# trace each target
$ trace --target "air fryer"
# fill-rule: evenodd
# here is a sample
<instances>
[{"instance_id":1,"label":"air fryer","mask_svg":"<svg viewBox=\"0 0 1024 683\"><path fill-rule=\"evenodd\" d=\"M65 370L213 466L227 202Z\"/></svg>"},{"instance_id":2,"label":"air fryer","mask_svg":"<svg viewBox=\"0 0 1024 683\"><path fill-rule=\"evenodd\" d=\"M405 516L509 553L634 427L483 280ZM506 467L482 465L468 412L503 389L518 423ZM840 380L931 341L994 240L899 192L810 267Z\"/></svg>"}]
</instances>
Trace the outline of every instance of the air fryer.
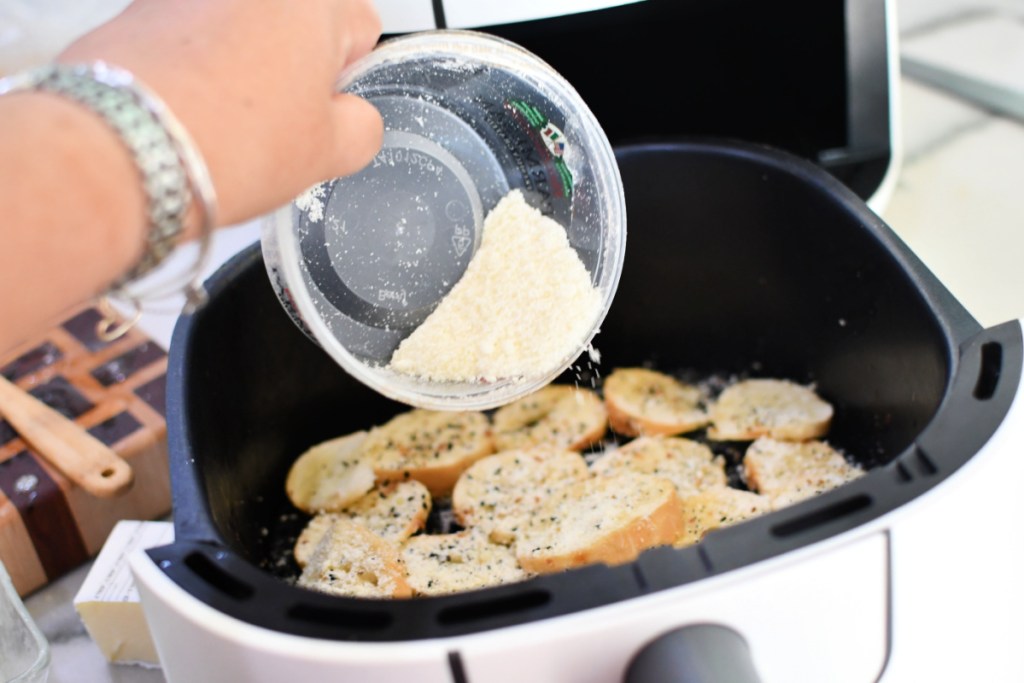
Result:
<instances>
[{"instance_id":1,"label":"air fryer","mask_svg":"<svg viewBox=\"0 0 1024 683\"><path fill-rule=\"evenodd\" d=\"M284 477L296 455L313 443L382 422L406 408L386 400L349 377L299 331L282 310L267 280L256 245L223 267L209 283L210 302L178 324L171 349L168 417L176 541L148 554L178 586L223 614L270 630L321 639L365 641L406 641L475 633L602 606L712 577L808 546L858 527L915 499L951 475L974 455L1000 424L1018 387L1021 370L1021 333L1016 323L983 330L878 218L838 182L811 165L786 154L757 146L693 142L621 148L619 154L631 224L625 267L616 300L597 340L604 370L647 363L666 371L785 377L812 383L837 409L829 439L870 471L865 477L806 502L708 535L699 545L686 549L656 548L625 567L594 566L468 594L403 601L370 601L333 597L298 588L280 576L280 521L295 515L284 493Z\"/></svg>"},{"instance_id":2,"label":"air fryer","mask_svg":"<svg viewBox=\"0 0 1024 683\"><path fill-rule=\"evenodd\" d=\"M209 281L210 302L178 323L169 357L168 424L176 540L132 564L158 648L171 680L276 680L284 676L385 681L649 681L718 661L705 680L891 680L914 680L923 662L934 672L936 647L951 655L947 639L910 644L907 632L935 619L933 595L958 604L951 586L967 564L1005 573L1020 565L1011 545L961 537L947 548L944 524L963 518L984 526L986 510L961 504L1024 477L1018 421L1023 342L1018 320L984 330L863 202L884 203L898 155L892 124L895 50L890 0L775 3L673 0L482 3L471 0L378 0L387 34L440 27L484 29L515 41L544 58L577 87L617 148L629 215L626 257L618 294L595 342L603 357L598 372L645 363L673 374L782 377L813 384L837 409L828 439L868 469L866 476L816 498L710 534L692 548L653 548L628 565L588 567L466 594L401 601L367 601L322 595L292 585L295 570L282 550L304 521L285 498L283 481L293 458L313 443L385 421L404 409L352 380L294 326L276 300L255 244L226 265ZM983 662L998 662L1006 620L991 617L947 628ZM768 586L785 585L791 594L770 597L804 630L786 633L747 607ZM828 567L858 567L853 583L832 587L821 575ZM598 376L583 359L562 381ZM999 584L973 581L977 594L998 595Z\"/></svg>"}]
</instances>

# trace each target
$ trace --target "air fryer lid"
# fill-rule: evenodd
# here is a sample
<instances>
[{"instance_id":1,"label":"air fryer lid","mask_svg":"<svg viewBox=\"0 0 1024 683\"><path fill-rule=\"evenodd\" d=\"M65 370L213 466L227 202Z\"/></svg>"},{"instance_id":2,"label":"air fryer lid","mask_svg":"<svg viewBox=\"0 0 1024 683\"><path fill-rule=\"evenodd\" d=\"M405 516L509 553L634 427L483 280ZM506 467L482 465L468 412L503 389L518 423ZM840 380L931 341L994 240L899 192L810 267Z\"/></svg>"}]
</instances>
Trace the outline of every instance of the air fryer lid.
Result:
<instances>
[{"instance_id":1,"label":"air fryer lid","mask_svg":"<svg viewBox=\"0 0 1024 683\"><path fill-rule=\"evenodd\" d=\"M209 282L210 302L178 324L171 349L168 420L176 543L148 552L157 565L186 591L223 613L277 631L328 639L394 641L471 633L585 609L692 582L795 549L858 526L915 498L955 471L983 445L1002 420L1019 383L1022 351L1019 327L1012 323L984 331L863 203L822 170L786 154L752 146L694 143L622 148L619 154L632 230L618 296L596 342L603 354L602 371L648 362L665 371L745 373L812 381L837 410L829 439L874 470L849 485L782 511L710 534L695 548L650 550L632 564L616 567L594 566L486 590L447 597L398 601L369 601L334 597L299 589L275 576L273 541L283 515L293 515L282 485L293 458L312 443L379 423L404 409L353 381L291 323L275 299L255 245L222 268Z\"/></svg>"}]
</instances>

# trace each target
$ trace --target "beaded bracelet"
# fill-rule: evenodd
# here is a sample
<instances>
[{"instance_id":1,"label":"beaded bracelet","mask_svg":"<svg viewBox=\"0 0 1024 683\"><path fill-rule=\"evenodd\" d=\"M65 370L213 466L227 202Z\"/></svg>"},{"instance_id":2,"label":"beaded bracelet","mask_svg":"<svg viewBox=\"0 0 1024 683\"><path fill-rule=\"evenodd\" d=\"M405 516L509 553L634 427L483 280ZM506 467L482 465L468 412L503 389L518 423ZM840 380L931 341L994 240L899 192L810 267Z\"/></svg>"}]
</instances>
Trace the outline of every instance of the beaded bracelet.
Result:
<instances>
[{"instance_id":1,"label":"beaded bracelet","mask_svg":"<svg viewBox=\"0 0 1024 683\"><path fill-rule=\"evenodd\" d=\"M101 298L100 307L104 314L97 331L100 337L108 340L120 337L138 321L144 302L170 297L184 290L186 298L185 311L190 312L206 298L199 279L209 251L210 235L215 224L216 198L208 170L192 139L162 101L127 71L98 61L86 64L52 64L0 79L0 95L27 90L53 93L73 100L100 116L114 131L130 153L139 173L146 198L148 226L145 250L138 263ZM184 276L179 275L169 282L153 283L153 272L170 254L183 230L186 216L194 198L201 213L199 249L196 261ZM132 310L132 315L124 319L109 302L111 298L124 300ZM136 285L145 277L148 283L141 288Z\"/></svg>"}]
</instances>

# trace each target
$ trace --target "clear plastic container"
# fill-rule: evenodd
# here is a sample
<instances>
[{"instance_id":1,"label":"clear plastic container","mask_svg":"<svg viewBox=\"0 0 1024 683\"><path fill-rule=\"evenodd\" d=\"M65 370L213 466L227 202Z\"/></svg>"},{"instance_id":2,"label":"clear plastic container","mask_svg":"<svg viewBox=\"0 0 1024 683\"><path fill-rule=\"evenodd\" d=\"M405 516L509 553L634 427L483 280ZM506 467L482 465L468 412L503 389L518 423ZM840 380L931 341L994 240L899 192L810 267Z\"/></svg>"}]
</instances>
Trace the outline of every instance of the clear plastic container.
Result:
<instances>
[{"instance_id":1,"label":"clear plastic container","mask_svg":"<svg viewBox=\"0 0 1024 683\"><path fill-rule=\"evenodd\" d=\"M44 683L48 676L50 664L49 644L32 619L14 587L4 565L0 561L0 681L11 683Z\"/></svg>"},{"instance_id":2,"label":"clear plastic container","mask_svg":"<svg viewBox=\"0 0 1024 683\"><path fill-rule=\"evenodd\" d=\"M351 374L384 395L412 405L437 409L483 409L507 403L548 383L569 366L595 335L616 290L624 256L626 224L622 185L612 148L592 113L569 84L540 59L506 40L468 31L432 31L399 38L384 43L341 75L339 89L367 98L381 111L385 124L383 148L362 172L322 184L267 219L263 230L263 249L268 271L284 307L301 328ZM521 189L528 203L563 226L571 244L602 294L603 306L575 352L542 374L483 382L434 382L391 371L387 365L398 344L424 321L462 275L479 245L485 215L512 189Z\"/></svg>"}]
</instances>

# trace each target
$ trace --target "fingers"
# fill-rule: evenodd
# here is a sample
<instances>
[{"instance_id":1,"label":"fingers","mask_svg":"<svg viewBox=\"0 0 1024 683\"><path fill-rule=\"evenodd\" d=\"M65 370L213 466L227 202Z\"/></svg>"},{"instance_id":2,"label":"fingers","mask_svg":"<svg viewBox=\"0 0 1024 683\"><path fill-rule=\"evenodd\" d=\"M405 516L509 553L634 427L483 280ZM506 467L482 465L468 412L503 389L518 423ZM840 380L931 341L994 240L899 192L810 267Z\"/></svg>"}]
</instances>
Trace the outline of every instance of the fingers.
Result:
<instances>
[{"instance_id":1,"label":"fingers","mask_svg":"<svg viewBox=\"0 0 1024 683\"><path fill-rule=\"evenodd\" d=\"M334 124L334 144L328 159L327 175L332 177L356 173L368 164L381 147L383 132L383 122L379 112L368 102L354 95L341 93L334 95L332 103ZM343 66L348 65L371 51L379 39L382 27L380 18L371 0L340 0L341 21L349 38Z\"/></svg>"},{"instance_id":2,"label":"fingers","mask_svg":"<svg viewBox=\"0 0 1024 683\"><path fill-rule=\"evenodd\" d=\"M383 132L383 122L380 114L372 104L354 95L348 94L337 94L332 102L334 121L334 144L327 160L328 164L327 176L349 175L358 171L368 164L381 147Z\"/></svg>"}]
</instances>

